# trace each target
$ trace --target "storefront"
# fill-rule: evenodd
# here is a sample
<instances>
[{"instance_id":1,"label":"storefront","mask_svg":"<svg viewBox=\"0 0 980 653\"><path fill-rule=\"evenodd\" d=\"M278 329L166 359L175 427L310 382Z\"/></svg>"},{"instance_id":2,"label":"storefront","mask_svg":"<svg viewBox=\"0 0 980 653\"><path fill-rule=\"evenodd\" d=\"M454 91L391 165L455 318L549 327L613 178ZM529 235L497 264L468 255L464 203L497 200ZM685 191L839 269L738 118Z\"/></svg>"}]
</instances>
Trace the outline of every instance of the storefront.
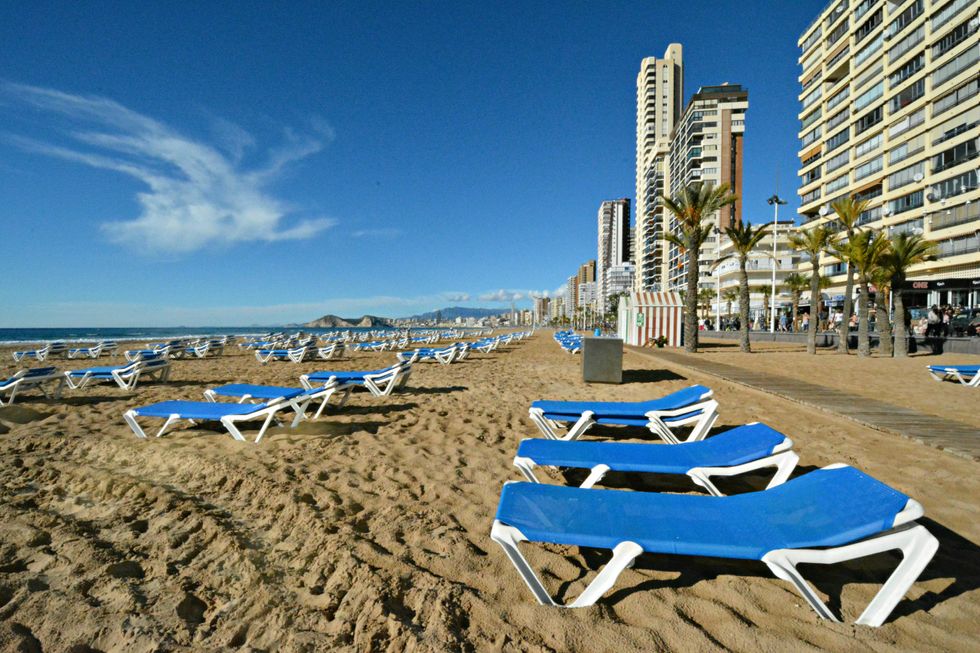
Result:
<instances>
[{"instance_id":1,"label":"storefront","mask_svg":"<svg viewBox=\"0 0 980 653\"><path fill-rule=\"evenodd\" d=\"M954 278L952 279L924 280L908 280L904 286L903 299L906 307L925 307L936 305L962 306L967 308L980 307L980 278Z\"/></svg>"}]
</instances>

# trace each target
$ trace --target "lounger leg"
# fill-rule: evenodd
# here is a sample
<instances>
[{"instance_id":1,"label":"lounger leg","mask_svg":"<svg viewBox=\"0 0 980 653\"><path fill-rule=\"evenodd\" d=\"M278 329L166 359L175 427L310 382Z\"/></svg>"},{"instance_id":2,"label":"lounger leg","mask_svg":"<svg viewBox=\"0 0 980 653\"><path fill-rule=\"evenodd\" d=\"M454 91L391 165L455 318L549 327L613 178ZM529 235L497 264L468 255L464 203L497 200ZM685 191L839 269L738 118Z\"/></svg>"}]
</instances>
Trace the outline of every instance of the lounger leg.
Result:
<instances>
[{"instance_id":1,"label":"lounger leg","mask_svg":"<svg viewBox=\"0 0 980 653\"><path fill-rule=\"evenodd\" d=\"M146 434L136 421L136 412L133 410L129 410L123 414L124 419L133 431L136 436L143 439L146 439Z\"/></svg>"},{"instance_id":2,"label":"lounger leg","mask_svg":"<svg viewBox=\"0 0 980 653\"><path fill-rule=\"evenodd\" d=\"M225 427L233 438L239 441L245 441L245 438L235 424L233 420L227 416L221 418L220 421ZM268 422L271 417L271 413L264 423L263 430L268 424Z\"/></svg>"},{"instance_id":3,"label":"lounger leg","mask_svg":"<svg viewBox=\"0 0 980 653\"><path fill-rule=\"evenodd\" d=\"M708 434L710 430L719 417L717 411L718 405L717 401L712 400L705 403L701 408L703 412L701 418L695 425L686 441L690 442L703 440Z\"/></svg>"},{"instance_id":4,"label":"lounger leg","mask_svg":"<svg viewBox=\"0 0 980 653\"><path fill-rule=\"evenodd\" d=\"M549 594L536 574L518 548L518 543L527 539L518 530L495 520L491 533L491 538L500 545L540 604L558 607L578 608L591 606L614 585L621 572L632 564L636 557L644 551L638 544L631 542L622 542L613 549L613 555L611 559L576 600L564 606L555 602Z\"/></svg>"},{"instance_id":5,"label":"lounger leg","mask_svg":"<svg viewBox=\"0 0 980 653\"><path fill-rule=\"evenodd\" d=\"M536 483L541 483L533 472L535 464L530 458L522 457L515 457L513 463L529 482Z\"/></svg>"},{"instance_id":6,"label":"lounger leg","mask_svg":"<svg viewBox=\"0 0 980 653\"><path fill-rule=\"evenodd\" d=\"M550 439L560 439L554 428L544 416L542 410L538 408L531 408L529 411L529 416L532 421L539 429L544 436Z\"/></svg>"},{"instance_id":7,"label":"lounger leg","mask_svg":"<svg viewBox=\"0 0 980 653\"><path fill-rule=\"evenodd\" d=\"M595 423L593 411L585 411L574 425L562 436L558 439L567 440L577 440Z\"/></svg>"},{"instance_id":8,"label":"lounger leg","mask_svg":"<svg viewBox=\"0 0 980 653\"><path fill-rule=\"evenodd\" d=\"M694 483L705 488L712 496L725 496L710 480L712 476L719 476L730 477L769 467L776 467L776 473L765 488L768 489L778 486L788 480L800 457L794 451L785 451L761 459L740 465L728 467L700 467L691 469L687 473Z\"/></svg>"},{"instance_id":9,"label":"lounger leg","mask_svg":"<svg viewBox=\"0 0 980 653\"><path fill-rule=\"evenodd\" d=\"M891 550L900 550L904 558L855 623L875 627L882 625L895 607L931 560L938 548L938 541L923 526L914 523L880 536L845 546L824 550L800 549L783 549L769 552L762 558L777 577L791 582L820 617L834 621L839 621L815 593L796 568L800 563L831 564L864 557Z\"/></svg>"}]
</instances>

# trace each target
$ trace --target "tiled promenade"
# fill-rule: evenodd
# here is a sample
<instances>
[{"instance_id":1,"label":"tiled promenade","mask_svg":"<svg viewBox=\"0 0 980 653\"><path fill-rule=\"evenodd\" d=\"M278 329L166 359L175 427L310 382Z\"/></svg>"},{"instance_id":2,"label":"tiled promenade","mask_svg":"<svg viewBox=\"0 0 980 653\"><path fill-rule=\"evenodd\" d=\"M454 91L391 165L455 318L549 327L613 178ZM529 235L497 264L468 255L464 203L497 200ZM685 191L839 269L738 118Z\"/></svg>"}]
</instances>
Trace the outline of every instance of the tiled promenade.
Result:
<instances>
[{"instance_id":1,"label":"tiled promenade","mask_svg":"<svg viewBox=\"0 0 980 653\"><path fill-rule=\"evenodd\" d=\"M852 395L823 386L777 375L746 370L730 365L711 361L709 357L686 354L682 352L640 348L628 346L626 351L715 376L797 402L843 416L874 429L892 432L919 442L971 459L980 460L980 432L963 424L866 397L857 398Z\"/></svg>"}]
</instances>

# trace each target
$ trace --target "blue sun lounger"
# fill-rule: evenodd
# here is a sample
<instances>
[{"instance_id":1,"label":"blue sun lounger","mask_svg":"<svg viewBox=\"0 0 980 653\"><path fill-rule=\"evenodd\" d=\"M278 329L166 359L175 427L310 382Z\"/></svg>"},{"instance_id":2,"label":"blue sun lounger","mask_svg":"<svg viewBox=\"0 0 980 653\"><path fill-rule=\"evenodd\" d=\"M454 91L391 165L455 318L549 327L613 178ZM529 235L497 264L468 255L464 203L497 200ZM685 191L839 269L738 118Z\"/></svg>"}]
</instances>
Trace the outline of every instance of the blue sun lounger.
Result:
<instances>
[{"instance_id":1,"label":"blue sun lounger","mask_svg":"<svg viewBox=\"0 0 980 653\"><path fill-rule=\"evenodd\" d=\"M170 370L170 363L167 359L156 358L147 360L141 360L123 365L95 367L77 370L67 371L63 374L67 383L72 389L80 389L91 383L114 382L121 388L127 390L133 390L141 377L153 377L162 382L168 381Z\"/></svg>"},{"instance_id":2,"label":"blue sun lounger","mask_svg":"<svg viewBox=\"0 0 980 653\"><path fill-rule=\"evenodd\" d=\"M712 399L712 391L705 386L695 385L654 400L639 402L590 402L534 401L529 412L532 420L547 438L570 440L577 439L594 424L609 425L644 426L669 443L676 444L681 441L673 432L674 428L691 425L692 429L685 441L696 441L705 438L717 418L717 402ZM560 431L561 423L573 423L563 435Z\"/></svg>"},{"instance_id":3,"label":"blue sun lounger","mask_svg":"<svg viewBox=\"0 0 980 653\"><path fill-rule=\"evenodd\" d=\"M285 402L295 411L296 415L290 427L294 427L305 418L307 407L314 401L320 400L319 407L312 419L318 419L329 401L330 397L336 390L338 385L334 378L321 386L308 389L261 385L245 384L230 384L207 390L204 394L207 400L213 402L218 402L218 397L236 398L240 404L255 399L262 400L266 403Z\"/></svg>"},{"instance_id":4,"label":"blue sun lounger","mask_svg":"<svg viewBox=\"0 0 980 653\"><path fill-rule=\"evenodd\" d=\"M600 482L607 472L631 472L686 475L713 495L723 495L710 479L715 476L732 476L775 466L777 471L766 488L774 487L786 481L796 465L799 457L792 450L792 440L765 424L750 423L701 441L681 443L673 446L643 443L573 441L546 439L524 439L520 443L514 463L529 482L540 482L533 472L535 466L563 467L590 470L590 474L579 487L589 488Z\"/></svg>"},{"instance_id":5,"label":"blue sun lounger","mask_svg":"<svg viewBox=\"0 0 980 653\"><path fill-rule=\"evenodd\" d=\"M586 607L596 602L641 552L763 561L778 578L790 581L821 618L838 621L797 569L797 564L833 564L898 549L904 554L901 562L855 623L880 627L939 548L937 539L913 521L924 514L921 504L854 468L834 464L764 491L722 497L589 489L529 483L510 483L503 487L491 533L541 604L557 606L518 548L520 541L538 542L613 550L612 559L577 599L566 607Z\"/></svg>"},{"instance_id":6,"label":"blue sun lounger","mask_svg":"<svg viewBox=\"0 0 980 653\"><path fill-rule=\"evenodd\" d=\"M26 358L30 359L34 359L40 362L52 357L59 356L64 356L67 352L68 348L65 342L61 341L56 341L34 350L18 351L13 352L13 359L18 362Z\"/></svg>"},{"instance_id":7,"label":"blue sun lounger","mask_svg":"<svg viewBox=\"0 0 980 653\"><path fill-rule=\"evenodd\" d=\"M0 406L4 406L3 395L8 393L7 404L13 404L14 400L18 393L28 388L35 387L39 389L46 398L51 397L59 399L65 380L63 373L53 367L44 367L21 370L5 380L0 380ZM49 383L58 385L52 394L47 393L44 386Z\"/></svg>"},{"instance_id":8,"label":"blue sun lounger","mask_svg":"<svg viewBox=\"0 0 980 653\"><path fill-rule=\"evenodd\" d=\"M402 361L387 368L364 371L320 371L300 376L301 385L307 389L311 389L335 379L337 384L337 389L344 392L337 406L344 406L354 388L363 387L367 389L375 396L389 396L396 390L403 389L411 373L411 361Z\"/></svg>"},{"instance_id":9,"label":"blue sun lounger","mask_svg":"<svg viewBox=\"0 0 980 653\"><path fill-rule=\"evenodd\" d=\"M262 424L254 440L255 444L260 441L278 412L291 406L285 401L255 404L205 401L183 401L179 400L162 402L130 410L123 414L124 419L136 435L141 438L147 438L146 434L137 421L138 417L163 418L165 422L155 436L160 437L176 422L186 420L192 423L201 422L220 422L235 440L246 441L237 425L237 423L262 420Z\"/></svg>"},{"instance_id":10,"label":"blue sun lounger","mask_svg":"<svg viewBox=\"0 0 980 653\"><path fill-rule=\"evenodd\" d=\"M931 376L938 381L944 381L948 380L959 381L961 384L972 387L980 387L980 365L932 365L927 366Z\"/></svg>"}]
</instances>

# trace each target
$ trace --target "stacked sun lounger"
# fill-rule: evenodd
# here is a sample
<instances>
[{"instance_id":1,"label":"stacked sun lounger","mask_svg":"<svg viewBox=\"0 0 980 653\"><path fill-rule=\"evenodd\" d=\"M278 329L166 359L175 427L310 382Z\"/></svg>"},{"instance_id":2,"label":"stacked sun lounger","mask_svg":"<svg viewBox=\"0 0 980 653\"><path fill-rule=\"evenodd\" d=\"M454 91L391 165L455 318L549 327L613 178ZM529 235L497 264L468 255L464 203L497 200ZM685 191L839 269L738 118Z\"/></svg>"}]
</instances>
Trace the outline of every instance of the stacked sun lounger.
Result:
<instances>
[{"instance_id":1,"label":"stacked sun lounger","mask_svg":"<svg viewBox=\"0 0 980 653\"><path fill-rule=\"evenodd\" d=\"M50 358L61 357L66 356L68 349L67 343L61 341L55 341L32 350L18 351L13 352L13 359L18 362L27 359L34 360L40 362Z\"/></svg>"},{"instance_id":2,"label":"stacked sun lounger","mask_svg":"<svg viewBox=\"0 0 980 653\"><path fill-rule=\"evenodd\" d=\"M63 378L71 389L80 389L90 384L103 383L114 383L120 388L127 390L133 390L141 378L153 378L161 382L166 382L169 378L171 367L170 361L164 356L157 355L143 357L126 364L96 367L66 371Z\"/></svg>"},{"instance_id":3,"label":"stacked sun lounger","mask_svg":"<svg viewBox=\"0 0 980 653\"><path fill-rule=\"evenodd\" d=\"M575 355L581 351L582 341L582 337L569 330L570 331L558 331L554 334L554 338L564 351Z\"/></svg>"},{"instance_id":4,"label":"stacked sun lounger","mask_svg":"<svg viewBox=\"0 0 980 653\"><path fill-rule=\"evenodd\" d=\"M502 548L540 604L558 606L517 545L525 541L611 550L612 558L569 607L591 606L612 587L621 573L642 553L762 560L778 578L789 581L821 618L839 621L798 570L800 564L832 564L895 550L902 552L901 562L855 623L880 627L935 554L939 542L916 520L923 515L923 507L913 499L848 465L832 465L789 479L798 459L790 438L761 423L746 424L705 439L707 413L716 407L705 404L711 391L699 386L648 402L535 402L530 415L547 438L522 440L513 462L527 480L504 485L490 535ZM664 493L593 488L609 471L687 476L709 495ZM556 439L556 424L571 422L577 438L592 424L640 425L641 421L668 444ZM763 490L724 497L713 479L775 467L775 473ZM534 470L541 466L581 470L588 475L576 488L542 483ZM661 410L695 412L703 417L687 424L699 435L680 438Z\"/></svg>"},{"instance_id":5,"label":"stacked sun lounger","mask_svg":"<svg viewBox=\"0 0 980 653\"><path fill-rule=\"evenodd\" d=\"M4 398L6 394L6 404L12 404L18 394L33 388L39 389L46 398L50 397L55 399L59 399L65 380L64 375L54 367L46 367L21 370L8 378L0 381L0 406L5 405ZM51 393L45 388L49 385L55 386Z\"/></svg>"}]
</instances>

